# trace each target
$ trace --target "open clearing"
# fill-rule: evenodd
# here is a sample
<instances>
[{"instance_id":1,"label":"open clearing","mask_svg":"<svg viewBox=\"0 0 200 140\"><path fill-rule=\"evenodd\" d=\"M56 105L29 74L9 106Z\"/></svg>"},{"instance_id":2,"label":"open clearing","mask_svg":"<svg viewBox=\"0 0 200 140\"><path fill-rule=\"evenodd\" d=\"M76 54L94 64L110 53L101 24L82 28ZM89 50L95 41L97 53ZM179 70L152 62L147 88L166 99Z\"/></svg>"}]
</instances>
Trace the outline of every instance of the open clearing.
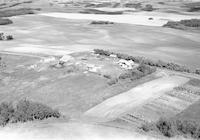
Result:
<instances>
[{"instance_id":1,"label":"open clearing","mask_svg":"<svg viewBox=\"0 0 200 140\"><path fill-rule=\"evenodd\" d=\"M112 98L108 99L100 104L89 110L84 114L87 116L92 117L100 119L100 121L110 121L115 119L119 117L119 116L133 108L140 106L144 105L143 104L160 97L163 94L168 91L172 90L173 88L183 84L187 82L189 80L186 78L176 76L172 76L170 77L166 77L151 81L138 86L124 93L122 93Z\"/></svg>"},{"instance_id":2,"label":"open clearing","mask_svg":"<svg viewBox=\"0 0 200 140\"><path fill-rule=\"evenodd\" d=\"M108 75L112 78L114 78L126 71L117 64L117 60L107 59L103 57L99 57L90 53L75 53L77 54L65 55L72 59L64 65L66 66L56 68L55 66L58 62L59 57L53 57L55 56L40 58L36 57L34 58L26 56L4 55L6 54L1 55L7 66L1 74L0 81L0 92L1 102L6 101L17 101L24 98L44 103L50 106L58 109L64 114L71 117L78 117L84 112L96 105L100 103L106 99L125 91L137 85L151 80L156 78L156 75L150 75L134 82L127 81L123 81L111 86L107 83L111 80L109 78L105 78L104 75ZM128 84L125 86L126 82Z\"/></svg>"}]
</instances>

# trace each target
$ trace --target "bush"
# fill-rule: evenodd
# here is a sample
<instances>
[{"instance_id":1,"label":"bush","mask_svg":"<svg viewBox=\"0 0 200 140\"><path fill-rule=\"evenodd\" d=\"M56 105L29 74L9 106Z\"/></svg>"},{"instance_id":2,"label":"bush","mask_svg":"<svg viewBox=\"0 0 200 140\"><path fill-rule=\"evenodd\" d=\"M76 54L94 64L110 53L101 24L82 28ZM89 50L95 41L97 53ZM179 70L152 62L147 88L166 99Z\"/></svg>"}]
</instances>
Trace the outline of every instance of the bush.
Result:
<instances>
[{"instance_id":1,"label":"bush","mask_svg":"<svg viewBox=\"0 0 200 140\"><path fill-rule=\"evenodd\" d=\"M135 80L139 79L145 76L146 76L143 72L136 70L134 70L131 72L131 76L130 80L134 81Z\"/></svg>"},{"instance_id":2,"label":"bush","mask_svg":"<svg viewBox=\"0 0 200 140\"><path fill-rule=\"evenodd\" d=\"M164 136L168 137L172 137L177 135L181 135L186 137L190 137L199 139L200 137L200 124L199 124L192 120L184 120L172 118L171 119L161 118L155 123L153 124L149 123L145 124L140 128L146 132L151 131L158 131L164 135Z\"/></svg>"},{"instance_id":3,"label":"bush","mask_svg":"<svg viewBox=\"0 0 200 140\"><path fill-rule=\"evenodd\" d=\"M136 69L129 70L125 73L121 74L119 77L119 79L129 79L133 81L141 78L156 71L156 69L144 64L140 64Z\"/></svg>"},{"instance_id":4,"label":"bush","mask_svg":"<svg viewBox=\"0 0 200 140\"><path fill-rule=\"evenodd\" d=\"M189 20L181 20L179 23L185 26L190 27L200 27L200 19L191 19Z\"/></svg>"},{"instance_id":5,"label":"bush","mask_svg":"<svg viewBox=\"0 0 200 140\"><path fill-rule=\"evenodd\" d=\"M14 39L12 35L5 36L4 33L0 33L0 40L13 40Z\"/></svg>"},{"instance_id":6,"label":"bush","mask_svg":"<svg viewBox=\"0 0 200 140\"><path fill-rule=\"evenodd\" d=\"M14 23L9 19L4 18L0 18L0 25L6 25Z\"/></svg>"},{"instance_id":7,"label":"bush","mask_svg":"<svg viewBox=\"0 0 200 140\"><path fill-rule=\"evenodd\" d=\"M52 117L58 118L60 117L60 113L58 111L54 110L47 106L39 103L36 103L25 100L20 101L17 105L16 110L14 113L14 120L12 121L17 122L21 122L32 121L36 119L37 120L41 120L46 119Z\"/></svg>"},{"instance_id":8,"label":"bush","mask_svg":"<svg viewBox=\"0 0 200 140\"><path fill-rule=\"evenodd\" d=\"M0 106L0 124L1 126L5 126L7 123L11 123L24 122L36 120L41 120L46 119L51 117L58 118L61 116L59 112L55 110L54 110L47 106L40 103L33 102L25 100L22 100L17 103L16 107L12 107L14 106L10 103L2 103Z\"/></svg>"},{"instance_id":9,"label":"bush","mask_svg":"<svg viewBox=\"0 0 200 140\"><path fill-rule=\"evenodd\" d=\"M0 40L5 40L5 38L4 33L0 33Z\"/></svg>"},{"instance_id":10,"label":"bush","mask_svg":"<svg viewBox=\"0 0 200 140\"><path fill-rule=\"evenodd\" d=\"M145 7L141 9L144 11L153 11L154 9L152 5L150 4L146 4L148 5L145 5Z\"/></svg>"},{"instance_id":11,"label":"bush","mask_svg":"<svg viewBox=\"0 0 200 140\"><path fill-rule=\"evenodd\" d=\"M0 105L0 126L5 126L11 119L13 117L14 109L12 105L8 103L3 103L1 104Z\"/></svg>"},{"instance_id":12,"label":"bush","mask_svg":"<svg viewBox=\"0 0 200 140\"><path fill-rule=\"evenodd\" d=\"M194 121L190 121L184 120L185 121L177 120L176 119L175 123L177 131L183 134L193 136L191 137L195 136L195 134L198 128L198 126Z\"/></svg>"},{"instance_id":13,"label":"bush","mask_svg":"<svg viewBox=\"0 0 200 140\"><path fill-rule=\"evenodd\" d=\"M118 80L117 78L113 78L109 80L108 85L110 85L110 86L115 84L119 81Z\"/></svg>"},{"instance_id":14,"label":"bush","mask_svg":"<svg viewBox=\"0 0 200 140\"><path fill-rule=\"evenodd\" d=\"M137 67L137 70L141 72L145 75L151 74L152 73L156 71L156 69L147 65L146 65L143 63L141 64Z\"/></svg>"},{"instance_id":15,"label":"bush","mask_svg":"<svg viewBox=\"0 0 200 140\"><path fill-rule=\"evenodd\" d=\"M7 37L6 35L6 40L13 40L14 39L12 35L8 35Z\"/></svg>"},{"instance_id":16,"label":"bush","mask_svg":"<svg viewBox=\"0 0 200 140\"><path fill-rule=\"evenodd\" d=\"M108 51L107 51L100 49L94 49L94 53L97 54L106 56L110 56L111 53Z\"/></svg>"},{"instance_id":17,"label":"bush","mask_svg":"<svg viewBox=\"0 0 200 140\"><path fill-rule=\"evenodd\" d=\"M112 78L111 75L104 74L103 76L104 78L111 79Z\"/></svg>"},{"instance_id":18,"label":"bush","mask_svg":"<svg viewBox=\"0 0 200 140\"><path fill-rule=\"evenodd\" d=\"M89 24L91 24L98 25L96 24L103 25L114 24L114 22L104 21L93 21Z\"/></svg>"},{"instance_id":19,"label":"bush","mask_svg":"<svg viewBox=\"0 0 200 140\"><path fill-rule=\"evenodd\" d=\"M142 124L143 125L139 128L146 132L157 130L157 128L154 123L146 123Z\"/></svg>"},{"instance_id":20,"label":"bush","mask_svg":"<svg viewBox=\"0 0 200 140\"><path fill-rule=\"evenodd\" d=\"M200 75L200 69L196 69L195 72L195 73Z\"/></svg>"},{"instance_id":21,"label":"bush","mask_svg":"<svg viewBox=\"0 0 200 140\"><path fill-rule=\"evenodd\" d=\"M168 21L167 23L162 26L165 27L177 29L184 29L183 25L182 25L178 22L172 21Z\"/></svg>"},{"instance_id":22,"label":"bush","mask_svg":"<svg viewBox=\"0 0 200 140\"><path fill-rule=\"evenodd\" d=\"M172 123L170 120L163 118L161 118L156 124L156 126L161 133L165 136L168 137L170 137L174 136L174 132L173 128Z\"/></svg>"}]
</instances>

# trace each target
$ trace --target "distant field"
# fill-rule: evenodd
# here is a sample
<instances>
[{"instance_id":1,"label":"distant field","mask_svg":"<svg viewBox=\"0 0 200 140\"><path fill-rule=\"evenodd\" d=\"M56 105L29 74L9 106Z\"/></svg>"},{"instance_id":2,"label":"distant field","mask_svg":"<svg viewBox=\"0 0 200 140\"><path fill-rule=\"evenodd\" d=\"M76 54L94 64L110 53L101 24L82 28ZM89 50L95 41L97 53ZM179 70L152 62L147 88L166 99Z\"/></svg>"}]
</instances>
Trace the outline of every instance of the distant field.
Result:
<instances>
[{"instance_id":1,"label":"distant field","mask_svg":"<svg viewBox=\"0 0 200 140\"><path fill-rule=\"evenodd\" d=\"M73 20L35 15L29 16L22 16L10 19L13 20L14 24L7 26L1 27L1 31L3 32L12 34L16 39L11 42L0 42L0 50L3 51L21 53L25 53L37 55L42 54L52 54L58 55L67 53L72 52L93 50L94 48L105 49L138 56L143 56L155 59L160 59L168 62L171 61L175 62L195 68L200 66L199 61L200 57L199 53L200 51L199 45L200 41L199 40L200 34L196 33L165 28L159 27L144 26L140 26L124 24L118 24L102 26L96 26L90 25L91 20Z\"/></svg>"}]
</instances>

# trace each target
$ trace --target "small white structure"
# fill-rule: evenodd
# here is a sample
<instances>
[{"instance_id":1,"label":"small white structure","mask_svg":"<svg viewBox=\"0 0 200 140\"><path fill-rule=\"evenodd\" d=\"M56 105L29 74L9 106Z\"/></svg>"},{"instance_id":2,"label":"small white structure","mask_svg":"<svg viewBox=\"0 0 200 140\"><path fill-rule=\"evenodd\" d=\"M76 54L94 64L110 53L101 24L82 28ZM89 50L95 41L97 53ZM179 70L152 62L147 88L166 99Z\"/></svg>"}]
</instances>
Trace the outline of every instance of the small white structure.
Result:
<instances>
[{"instance_id":1,"label":"small white structure","mask_svg":"<svg viewBox=\"0 0 200 140\"><path fill-rule=\"evenodd\" d=\"M59 61L62 62L66 63L67 62L74 59L73 58L73 57L69 55L65 55L61 58L60 59Z\"/></svg>"},{"instance_id":2,"label":"small white structure","mask_svg":"<svg viewBox=\"0 0 200 140\"><path fill-rule=\"evenodd\" d=\"M26 69L30 70L33 69L34 71L37 67L37 65L35 64L31 65Z\"/></svg>"},{"instance_id":3,"label":"small white structure","mask_svg":"<svg viewBox=\"0 0 200 140\"><path fill-rule=\"evenodd\" d=\"M54 57L46 57L48 58L44 58L39 61L42 63L48 63L56 61L56 58Z\"/></svg>"},{"instance_id":4,"label":"small white structure","mask_svg":"<svg viewBox=\"0 0 200 140\"><path fill-rule=\"evenodd\" d=\"M86 64L88 71L96 73L96 71L97 73L100 68L101 70L101 66L96 66L93 64L88 64L87 65Z\"/></svg>"},{"instance_id":5,"label":"small white structure","mask_svg":"<svg viewBox=\"0 0 200 140\"><path fill-rule=\"evenodd\" d=\"M134 62L131 60L120 59L117 63L123 68L126 69L132 69L134 66Z\"/></svg>"},{"instance_id":6,"label":"small white structure","mask_svg":"<svg viewBox=\"0 0 200 140\"><path fill-rule=\"evenodd\" d=\"M113 54L111 54L110 57L115 58L117 58L117 55Z\"/></svg>"}]
</instances>

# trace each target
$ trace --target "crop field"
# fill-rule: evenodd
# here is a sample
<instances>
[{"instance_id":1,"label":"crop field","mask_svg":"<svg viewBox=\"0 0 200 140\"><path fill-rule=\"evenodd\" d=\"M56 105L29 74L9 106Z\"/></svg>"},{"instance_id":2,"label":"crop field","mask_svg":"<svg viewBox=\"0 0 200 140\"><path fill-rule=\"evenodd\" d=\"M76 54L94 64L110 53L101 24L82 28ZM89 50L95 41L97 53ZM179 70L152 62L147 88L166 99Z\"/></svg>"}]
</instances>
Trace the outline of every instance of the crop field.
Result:
<instances>
[{"instance_id":1,"label":"crop field","mask_svg":"<svg viewBox=\"0 0 200 140\"><path fill-rule=\"evenodd\" d=\"M148 122L154 122L158 121L160 117L173 117L180 113L191 105L196 102L200 99L200 95L194 90L187 90L187 88L182 88L177 87L179 88L175 88L172 90L167 92L158 98L150 101L142 106L138 107L139 108L134 109L121 117L122 120L127 121L131 123L136 123L138 127L143 123ZM190 84L187 83L183 85L185 86L184 87ZM196 87L191 87L194 88Z\"/></svg>"}]
</instances>

